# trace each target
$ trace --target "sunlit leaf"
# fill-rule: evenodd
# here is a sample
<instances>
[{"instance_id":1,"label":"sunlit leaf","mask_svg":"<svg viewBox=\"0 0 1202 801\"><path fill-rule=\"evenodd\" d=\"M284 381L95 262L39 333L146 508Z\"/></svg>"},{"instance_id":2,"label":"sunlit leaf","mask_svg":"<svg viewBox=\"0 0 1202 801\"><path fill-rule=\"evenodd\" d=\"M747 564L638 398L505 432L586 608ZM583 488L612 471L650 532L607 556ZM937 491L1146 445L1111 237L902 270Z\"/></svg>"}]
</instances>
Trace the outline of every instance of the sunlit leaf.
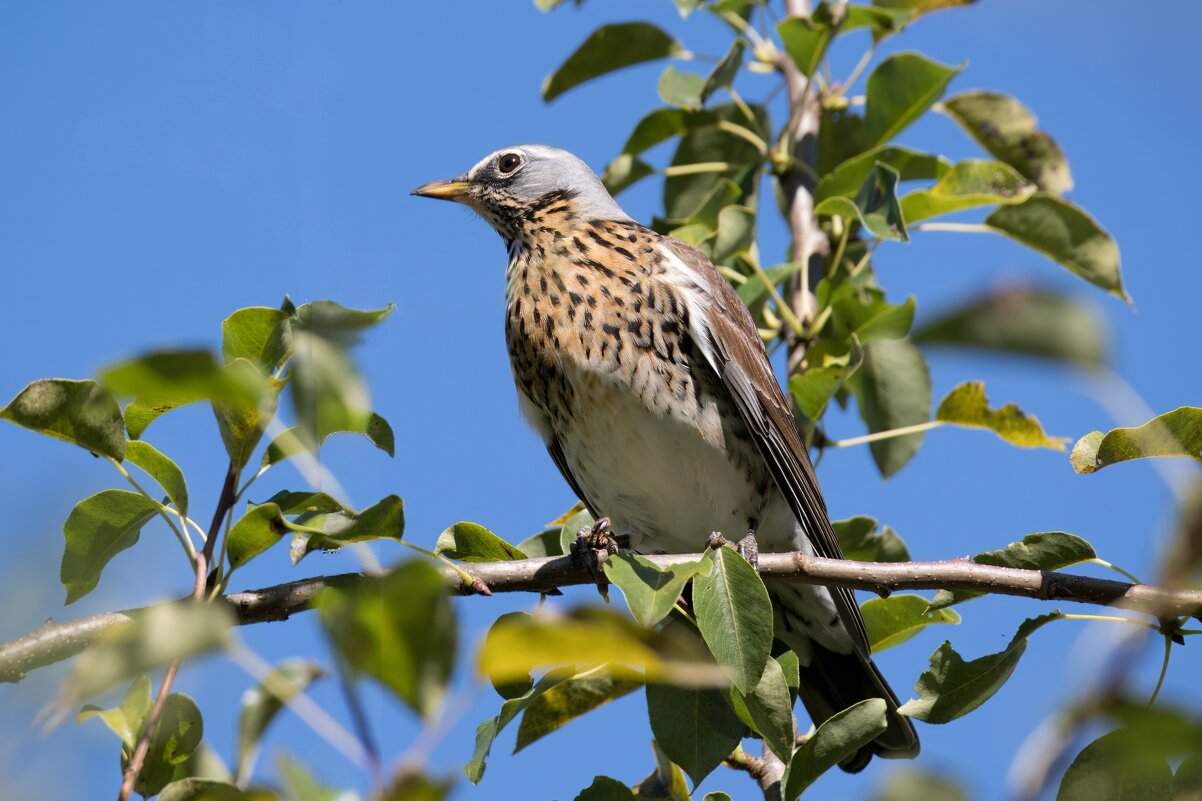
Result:
<instances>
[{"instance_id":1,"label":"sunlit leaf","mask_svg":"<svg viewBox=\"0 0 1202 801\"><path fill-rule=\"evenodd\" d=\"M622 191L646 177L655 173L655 168L635 156L628 153L622 153L609 163L601 176L602 182L609 193L615 197Z\"/></svg>"},{"instance_id":2,"label":"sunlit leaf","mask_svg":"<svg viewBox=\"0 0 1202 801\"><path fill-rule=\"evenodd\" d=\"M657 26L643 22L604 25L595 30L544 82L542 88L543 99L548 102L578 85L611 72L640 63L681 55L684 51L680 44Z\"/></svg>"},{"instance_id":3,"label":"sunlit leaf","mask_svg":"<svg viewBox=\"0 0 1202 801\"><path fill-rule=\"evenodd\" d=\"M222 351L225 362L230 363L240 358L244 359L260 367L264 373L272 373L285 357L287 337L284 327L290 315L281 310L265 307L248 307L236 311L222 322Z\"/></svg>"},{"instance_id":4,"label":"sunlit leaf","mask_svg":"<svg viewBox=\"0 0 1202 801\"><path fill-rule=\"evenodd\" d=\"M744 41L740 38L735 40L731 47L710 73L707 77L701 96L702 105L718 90L724 88L729 88L736 77L742 65L743 56L746 46Z\"/></svg>"},{"instance_id":5,"label":"sunlit leaf","mask_svg":"<svg viewBox=\"0 0 1202 801\"><path fill-rule=\"evenodd\" d=\"M871 650L874 654L910 640L928 626L938 624L959 624L960 616L953 611L944 609L931 609L928 600L916 594L896 594L885 598L872 598L861 604L861 612L864 619Z\"/></svg>"},{"instance_id":6,"label":"sunlit leaf","mask_svg":"<svg viewBox=\"0 0 1202 801\"><path fill-rule=\"evenodd\" d=\"M1049 437L1035 417L1026 414L1015 404L1009 403L999 409L990 409L983 382L965 382L956 387L941 401L935 416L936 420L961 426L983 428L990 430L1009 443L1026 448L1042 447L1060 451L1064 450L1065 438Z\"/></svg>"},{"instance_id":7,"label":"sunlit leaf","mask_svg":"<svg viewBox=\"0 0 1202 801\"><path fill-rule=\"evenodd\" d=\"M781 793L783 801L796 801L805 790L824 773L868 744L887 729L886 702L879 698L871 698L860 702L836 714L822 724L794 753L787 765L781 781Z\"/></svg>"},{"instance_id":8,"label":"sunlit leaf","mask_svg":"<svg viewBox=\"0 0 1202 801\"><path fill-rule=\"evenodd\" d=\"M675 565L669 568L660 568L648 559L633 552L625 551L610 557L603 565L606 578L621 590L634 617L642 625L649 628L659 623L672 609L689 580L713 569L713 563L707 560Z\"/></svg>"},{"instance_id":9,"label":"sunlit leaf","mask_svg":"<svg viewBox=\"0 0 1202 801\"><path fill-rule=\"evenodd\" d=\"M777 31L787 53L802 74L808 78L814 74L821 62L834 36L834 28L820 20L800 17L791 17L777 23Z\"/></svg>"},{"instance_id":10,"label":"sunlit leaf","mask_svg":"<svg viewBox=\"0 0 1202 801\"><path fill-rule=\"evenodd\" d=\"M84 705L76 719L77 724L94 717L99 719L123 741L123 745L132 751L144 722L152 706L150 677L143 675L135 680L125 694L119 706L107 710L91 704Z\"/></svg>"},{"instance_id":11,"label":"sunlit leaf","mask_svg":"<svg viewBox=\"0 0 1202 801\"><path fill-rule=\"evenodd\" d=\"M285 430L273 439L265 450L261 462L261 466L267 466L303 453L312 452L313 448L299 425ZM323 444L331 435L339 433L352 433L364 435L378 448L390 456L394 456L395 440L392 428L383 417L373 412L367 418L361 430L344 429L319 432L319 444Z\"/></svg>"},{"instance_id":12,"label":"sunlit leaf","mask_svg":"<svg viewBox=\"0 0 1202 801\"><path fill-rule=\"evenodd\" d=\"M807 361L821 360L821 365L811 367L789 379L787 388L797 407L807 419L816 420L820 418L829 402L844 385L848 378L858 370L863 361L864 351L857 336L849 335L847 354L838 356L826 351L821 353L817 345L806 353Z\"/></svg>"},{"instance_id":13,"label":"sunlit leaf","mask_svg":"<svg viewBox=\"0 0 1202 801\"><path fill-rule=\"evenodd\" d=\"M646 690L648 712L652 731L658 745L672 762L681 767L697 785L725 759L739 742L746 728L718 690L687 688L648 683Z\"/></svg>"},{"instance_id":14,"label":"sunlit leaf","mask_svg":"<svg viewBox=\"0 0 1202 801\"><path fill-rule=\"evenodd\" d=\"M175 462L148 443L140 440L135 440L127 442L125 459L141 468L161 486L182 517L187 516L189 500L187 486L183 473Z\"/></svg>"},{"instance_id":15,"label":"sunlit leaf","mask_svg":"<svg viewBox=\"0 0 1202 801\"><path fill-rule=\"evenodd\" d=\"M985 205L1019 203L1034 191L1034 187L1010 167L1001 162L974 160L967 160L958 163L929 188L914 190L901 198L901 211L908 225L930 218Z\"/></svg>"},{"instance_id":16,"label":"sunlit leaf","mask_svg":"<svg viewBox=\"0 0 1202 801\"><path fill-rule=\"evenodd\" d=\"M1202 461L1202 407L1181 407L1161 415L1138 427L1114 429L1105 434L1096 431L1081 438L1073 448L1071 459L1073 468L1079 473L1091 473L1109 465L1135 459L1155 457L1186 457Z\"/></svg>"},{"instance_id":17,"label":"sunlit leaf","mask_svg":"<svg viewBox=\"0 0 1202 801\"><path fill-rule=\"evenodd\" d=\"M766 111L753 106L754 120L749 120L738 106L728 104L714 107L705 113L696 124L691 124L680 140L671 160L673 167L702 164L723 165L711 171L669 176L664 182L663 194L665 218L678 222L702 222L716 229L718 214L723 207L732 203L753 207L756 185L762 158L755 145L740 136L717 127L718 121L725 121L747 128L763 139L768 139Z\"/></svg>"},{"instance_id":18,"label":"sunlit leaf","mask_svg":"<svg viewBox=\"0 0 1202 801\"><path fill-rule=\"evenodd\" d=\"M815 190L815 200L820 201L836 195L854 195L871 174L876 164L880 163L897 171L900 181L939 179L952 168L952 163L943 157L927 154L900 146L879 146L857 155L843 162L820 180Z\"/></svg>"},{"instance_id":19,"label":"sunlit leaf","mask_svg":"<svg viewBox=\"0 0 1202 801\"><path fill-rule=\"evenodd\" d=\"M980 564L1029 570L1053 571L1096 558L1095 550L1087 541L1075 535L1063 532L1029 533L1022 541L1009 544L1006 548L974 555L973 561ZM964 590L938 590L931 604L931 609L939 609L978 597L984 593Z\"/></svg>"},{"instance_id":20,"label":"sunlit leaf","mask_svg":"<svg viewBox=\"0 0 1202 801\"><path fill-rule=\"evenodd\" d=\"M703 96L706 86L706 78L698 74L679 70L672 66L668 66L661 75L658 84L658 93L660 98L666 104L689 111L699 110L703 104Z\"/></svg>"},{"instance_id":21,"label":"sunlit leaf","mask_svg":"<svg viewBox=\"0 0 1202 801\"><path fill-rule=\"evenodd\" d=\"M163 788L158 797L158 801L280 801L280 797L269 791L257 788L242 790L230 783L209 778L186 778L172 782Z\"/></svg>"},{"instance_id":22,"label":"sunlit leaf","mask_svg":"<svg viewBox=\"0 0 1202 801\"><path fill-rule=\"evenodd\" d=\"M318 600L322 624L331 641L355 670L370 675L392 691L404 703L428 718L440 707L453 666L456 648L456 625L454 613L442 574L429 562L416 560L403 563L382 577L365 579L349 587L324 589Z\"/></svg>"},{"instance_id":23,"label":"sunlit leaf","mask_svg":"<svg viewBox=\"0 0 1202 801\"><path fill-rule=\"evenodd\" d=\"M121 460L124 456L126 440L121 411L115 399L99 383L89 380L43 379L30 383L0 411L0 418L37 432L78 445L92 452Z\"/></svg>"},{"instance_id":24,"label":"sunlit leaf","mask_svg":"<svg viewBox=\"0 0 1202 801\"><path fill-rule=\"evenodd\" d=\"M882 60L867 78L866 91L865 131L869 145L879 145L888 141L913 122L941 97L950 81L962 68L942 65L916 53L899 53Z\"/></svg>"},{"instance_id":25,"label":"sunlit leaf","mask_svg":"<svg viewBox=\"0 0 1202 801\"><path fill-rule=\"evenodd\" d=\"M141 528L159 512L159 504L138 493L119 490L105 490L79 502L73 509L64 525L65 549L61 564L60 579L67 592L66 603L70 604L85 596L94 589L104 568L115 555L137 543Z\"/></svg>"},{"instance_id":26,"label":"sunlit leaf","mask_svg":"<svg viewBox=\"0 0 1202 801\"><path fill-rule=\"evenodd\" d=\"M842 217L849 223L858 221L877 238L908 241L909 237L896 191L899 178L898 173L890 167L877 163L856 195L852 197L834 195L818 203L813 212L817 215L836 215Z\"/></svg>"},{"instance_id":27,"label":"sunlit leaf","mask_svg":"<svg viewBox=\"0 0 1202 801\"><path fill-rule=\"evenodd\" d=\"M607 609L579 608L567 614L540 613L527 619L511 619L494 625L480 652L477 664L481 672L496 681L522 679L536 669L564 665L576 665L579 669L609 663L615 676L706 686L720 685L726 682L725 674L715 665L700 641L675 627L659 631L649 631L623 615Z\"/></svg>"},{"instance_id":28,"label":"sunlit leaf","mask_svg":"<svg viewBox=\"0 0 1202 801\"><path fill-rule=\"evenodd\" d=\"M1060 196L1071 190L1073 185L1068 164L1059 146L1049 135L1038 128L1035 116L1015 98L1000 93L977 90L959 94L943 102L942 109L994 157L1010 165L1044 191Z\"/></svg>"},{"instance_id":29,"label":"sunlit leaf","mask_svg":"<svg viewBox=\"0 0 1202 801\"><path fill-rule=\"evenodd\" d=\"M1002 651L967 662L954 650L949 642L945 642L930 656L930 668L920 675L915 687L919 697L908 701L899 710L902 714L933 724L946 723L970 713L994 695L1011 676L1025 650L1028 636L1039 628L1060 617L1059 611L1027 620L1021 625L1008 646Z\"/></svg>"},{"instance_id":30,"label":"sunlit leaf","mask_svg":"<svg viewBox=\"0 0 1202 801\"><path fill-rule=\"evenodd\" d=\"M1131 300L1122 285L1119 250L1111 235L1083 210L1052 195L1037 192L1021 203L1001 206L985 219L986 226L1055 261L1085 280L1124 300Z\"/></svg>"},{"instance_id":31,"label":"sunlit leaf","mask_svg":"<svg viewBox=\"0 0 1202 801\"><path fill-rule=\"evenodd\" d=\"M966 347L1055 360L1092 370L1102 365L1107 359L1107 337L1103 321L1095 310L1070 297L1050 290L1015 287L995 290L946 311L917 329L913 337L918 344Z\"/></svg>"},{"instance_id":32,"label":"sunlit leaf","mask_svg":"<svg viewBox=\"0 0 1202 801\"><path fill-rule=\"evenodd\" d=\"M910 555L905 544L892 528L885 526L878 531L878 523L875 518L864 516L859 516L832 523L845 558L857 561L880 562L895 562L910 561Z\"/></svg>"},{"instance_id":33,"label":"sunlit leaf","mask_svg":"<svg viewBox=\"0 0 1202 801\"><path fill-rule=\"evenodd\" d=\"M335 550L351 543L385 538L398 540L403 537L405 522L403 501L399 496L389 495L370 507L355 514L341 513L319 514L311 517L301 516L293 527L293 537L290 547L290 554L293 564L297 564L307 554L317 550ZM303 531L297 526L304 526Z\"/></svg>"},{"instance_id":34,"label":"sunlit leaf","mask_svg":"<svg viewBox=\"0 0 1202 801\"><path fill-rule=\"evenodd\" d=\"M212 399L212 406L222 440L232 464L237 468L244 466L249 460L267 426L275 414L279 394L284 385L284 380L267 377L257 383L258 394L244 398ZM254 385L259 376L257 367L246 360L239 358L225 367L223 373L233 382L244 385Z\"/></svg>"},{"instance_id":35,"label":"sunlit leaf","mask_svg":"<svg viewBox=\"0 0 1202 801\"><path fill-rule=\"evenodd\" d=\"M149 747L135 785L135 791L144 796L156 795L173 779L176 767L186 761L199 744L203 736L203 723L200 711L192 698L181 693L173 693L166 698L158 722L150 739ZM130 754L122 753L122 769L127 766Z\"/></svg>"},{"instance_id":36,"label":"sunlit leaf","mask_svg":"<svg viewBox=\"0 0 1202 801\"><path fill-rule=\"evenodd\" d=\"M605 668L598 667L573 676L548 688L525 708L518 730L515 753L580 716L609 702L626 695L642 686L641 681L616 677Z\"/></svg>"},{"instance_id":37,"label":"sunlit leaf","mask_svg":"<svg viewBox=\"0 0 1202 801\"><path fill-rule=\"evenodd\" d=\"M773 634L771 605L766 588L755 569L733 549L724 547L709 550L703 559L713 566L707 574L698 575L693 581L693 605L698 627L707 645L734 685L744 694L750 693L758 684L770 655Z\"/></svg>"},{"instance_id":38,"label":"sunlit leaf","mask_svg":"<svg viewBox=\"0 0 1202 801\"><path fill-rule=\"evenodd\" d=\"M528 558L526 554L479 524L462 521L444 530L436 542L435 552L452 559L467 562L502 561Z\"/></svg>"}]
</instances>

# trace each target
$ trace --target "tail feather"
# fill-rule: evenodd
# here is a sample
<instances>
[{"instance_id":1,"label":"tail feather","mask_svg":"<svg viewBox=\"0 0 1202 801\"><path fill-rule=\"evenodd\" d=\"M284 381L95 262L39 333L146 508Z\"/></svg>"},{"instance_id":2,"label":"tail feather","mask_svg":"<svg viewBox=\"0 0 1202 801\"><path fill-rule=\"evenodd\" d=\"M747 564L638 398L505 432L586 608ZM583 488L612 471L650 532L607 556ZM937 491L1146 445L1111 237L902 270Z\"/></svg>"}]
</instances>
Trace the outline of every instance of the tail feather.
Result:
<instances>
[{"instance_id":1,"label":"tail feather","mask_svg":"<svg viewBox=\"0 0 1202 801\"><path fill-rule=\"evenodd\" d=\"M874 754L886 758L913 758L918 755L920 746L917 734L910 720L898 713L898 700L870 657L855 652L844 654L829 650L811 639L809 663L800 667L799 697L817 726L839 712L861 701L871 698L882 698L887 704L887 729L874 741L840 764L843 770L854 773L863 769Z\"/></svg>"}]
</instances>

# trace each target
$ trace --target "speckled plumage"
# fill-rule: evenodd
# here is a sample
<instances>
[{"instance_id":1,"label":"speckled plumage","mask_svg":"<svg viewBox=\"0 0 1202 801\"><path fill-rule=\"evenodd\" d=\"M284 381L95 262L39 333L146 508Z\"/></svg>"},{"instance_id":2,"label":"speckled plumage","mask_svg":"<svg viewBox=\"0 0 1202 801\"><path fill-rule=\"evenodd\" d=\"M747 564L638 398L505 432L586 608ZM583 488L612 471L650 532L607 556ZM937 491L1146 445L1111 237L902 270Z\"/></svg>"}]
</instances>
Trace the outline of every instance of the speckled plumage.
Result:
<instances>
[{"instance_id":1,"label":"speckled plumage","mask_svg":"<svg viewBox=\"0 0 1202 801\"><path fill-rule=\"evenodd\" d=\"M482 214L506 241L507 251L505 335L522 413L541 436L565 479L595 514L610 517L615 533L628 536L633 549L646 552L700 551L713 530L737 539L753 529L763 552L796 550L842 558L809 458L749 314L727 282L698 250L637 224L620 209L587 166L563 150L529 145L495 152L458 180L425 186L417 193L460 200ZM915 756L919 746L911 724L896 714L897 701L871 661L863 622L851 591L798 584L772 586L775 634L799 654L803 700L817 723L866 697L884 697L891 707L889 731L843 765L851 771L864 767L873 752L886 756Z\"/></svg>"}]
</instances>

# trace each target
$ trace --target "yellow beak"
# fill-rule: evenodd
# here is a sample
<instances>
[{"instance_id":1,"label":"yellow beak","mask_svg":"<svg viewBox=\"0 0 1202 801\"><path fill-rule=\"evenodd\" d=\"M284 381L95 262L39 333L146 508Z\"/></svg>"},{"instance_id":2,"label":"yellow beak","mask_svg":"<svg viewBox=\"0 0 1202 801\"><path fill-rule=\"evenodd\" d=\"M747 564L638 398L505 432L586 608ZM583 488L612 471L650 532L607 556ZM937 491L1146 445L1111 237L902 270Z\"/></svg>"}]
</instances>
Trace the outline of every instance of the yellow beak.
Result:
<instances>
[{"instance_id":1,"label":"yellow beak","mask_svg":"<svg viewBox=\"0 0 1202 801\"><path fill-rule=\"evenodd\" d=\"M455 201L462 199L467 193L471 185L469 181L461 179L434 181L423 185L412 191L412 195Z\"/></svg>"}]
</instances>

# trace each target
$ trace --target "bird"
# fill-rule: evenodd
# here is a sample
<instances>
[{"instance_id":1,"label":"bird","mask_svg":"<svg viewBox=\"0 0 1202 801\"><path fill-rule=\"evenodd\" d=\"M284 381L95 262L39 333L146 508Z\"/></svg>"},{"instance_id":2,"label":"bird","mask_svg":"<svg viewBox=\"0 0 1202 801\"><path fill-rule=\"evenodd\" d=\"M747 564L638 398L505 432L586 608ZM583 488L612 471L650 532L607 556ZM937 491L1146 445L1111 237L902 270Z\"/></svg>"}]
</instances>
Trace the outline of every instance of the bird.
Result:
<instances>
[{"instance_id":1,"label":"bird","mask_svg":"<svg viewBox=\"0 0 1202 801\"><path fill-rule=\"evenodd\" d=\"M483 217L503 239L507 250L505 336L521 414L543 440L554 463L579 499L636 553L695 553L713 531L737 534L744 553L797 551L829 558L843 558L808 452L749 311L708 258L693 246L641 225L625 213L588 165L568 150L529 143L494 151L457 178L426 183L411 194L461 203ZM770 586L775 637L797 653L800 664L799 695L816 726L862 699L882 698L887 704L887 730L840 765L848 773L863 769L873 757L912 758L919 753L919 741L911 721L898 713L898 699L872 660L863 618L850 589L777 583Z\"/></svg>"}]
</instances>

